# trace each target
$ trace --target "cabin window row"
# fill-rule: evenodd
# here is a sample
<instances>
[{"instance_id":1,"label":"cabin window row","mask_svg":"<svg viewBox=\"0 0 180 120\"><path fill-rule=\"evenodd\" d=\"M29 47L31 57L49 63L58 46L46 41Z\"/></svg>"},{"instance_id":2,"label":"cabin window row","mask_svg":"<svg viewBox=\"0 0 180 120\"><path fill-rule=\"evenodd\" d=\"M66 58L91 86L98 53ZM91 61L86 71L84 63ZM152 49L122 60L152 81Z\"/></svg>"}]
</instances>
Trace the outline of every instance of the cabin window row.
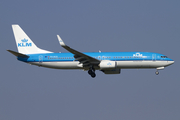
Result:
<instances>
[{"instance_id":1,"label":"cabin window row","mask_svg":"<svg viewBox=\"0 0 180 120\"><path fill-rule=\"evenodd\" d=\"M54 58L48 57L48 59L74 59L74 57L56 57ZM143 58L141 57L126 57L122 56L124 57L113 57L114 58ZM110 57L102 57L104 60L105 59L112 58ZM101 57L94 57L94 58L98 59L99 58L100 60Z\"/></svg>"},{"instance_id":2,"label":"cabin window row","mask_svg":"<svg viewBox=\"0 0 180 120\"><path fill-rule=\"evenodd\" d=\"M50 57L47 59L75 59L72 57L61 57L57 58L59 57L55 58L50 58Z\"/></svg>"},{"instance_id":3,"label":"cabin window row","mask_svg":"<svg viewBox=\"0 0 180 120\"><path fill-rule=\"evenodd\" d=\"M142 57L134 57L124 56L126 57L122 56L124 57L113 57L114 58L144 58ZM112 58L110 57L102 57L104 60L105 59ZM95 57L93 57L98 59L99 58L100 60L101 57Z\"/></svg>"},{"instance_id":4,"label":"cabin window row","mask_svg":"<svg viewBox=\"0 0 180 120\"><path fill-rule=\"evenodd\" d=\"M142 57L138 57L136 56L137 57L132 56L134 57L129 56L131 57L127 56L123 57L125 56L121 57L112 57L115 58L144 58Z\"/></svg>"}]
</instances>

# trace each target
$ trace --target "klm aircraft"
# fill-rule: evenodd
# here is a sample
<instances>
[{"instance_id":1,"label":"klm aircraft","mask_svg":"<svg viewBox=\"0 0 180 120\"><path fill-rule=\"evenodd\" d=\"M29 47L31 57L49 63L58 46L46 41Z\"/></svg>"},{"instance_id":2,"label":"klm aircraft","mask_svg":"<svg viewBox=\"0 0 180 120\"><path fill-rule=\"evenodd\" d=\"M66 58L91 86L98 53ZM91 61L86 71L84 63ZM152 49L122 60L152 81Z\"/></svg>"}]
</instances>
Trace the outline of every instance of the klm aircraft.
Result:
<instances>
[{"instance_id":1,"label":"klm aircraft","mask_svg":"<svg viewBox=\"0 0 180 120\"><path fill-rule=\"evenodd\" d=\"M10 50L6 50L8 51L17 57L17 59L21 61L29 64L34 65L50 68L59 69L82 69L89 72L87 73L93 77L93 79L96 75L94 71L99 70L106 74L120 74L122 68L123 69L139 69L152 68L156 69L156 75L160 74L159 73L158 70L164 69L165 67L170 65L174 63L174 61L166 56L162 54L157 53L145 52L91 52L83 53L76 50L66 45L60 37L61 36L57 35L60 45L68 51L71 53L55 53L38 48L33 42L26 34L21 28L19 25L12 25L12 27L14 34L16 43L18 50L18 52L17 52Z\"/></svg>"}]
</instances>

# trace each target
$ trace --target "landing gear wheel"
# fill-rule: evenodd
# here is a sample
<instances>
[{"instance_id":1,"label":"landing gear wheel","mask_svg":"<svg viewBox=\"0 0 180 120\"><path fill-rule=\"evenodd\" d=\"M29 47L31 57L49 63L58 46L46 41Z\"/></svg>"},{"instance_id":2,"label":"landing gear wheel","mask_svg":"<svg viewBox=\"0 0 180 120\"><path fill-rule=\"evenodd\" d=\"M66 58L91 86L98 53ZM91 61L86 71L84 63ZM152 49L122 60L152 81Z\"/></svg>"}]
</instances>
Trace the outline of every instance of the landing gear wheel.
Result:
<instances>
[{"instance_id":1,"label":"landing gear wheel","mask_svg":"<svg viewBox=\"0 0 180 120\"><path fill-rule=\"evenodd\" d=\"M95 72L94 74L93 72L91 75L92 78L95 78L96 76Z\"/></svg>"},{"instance_id":2,"label":"landing gear wheel","mask_svg":"<svg viewBox=\"0 0 180 120\"><path fill-rule=\"evenodd\" d=\"M154 73L157 75L160 73L157 71Z\"/></svg>"},{"instance_id":3,"label":"landing gear wheel","mask_svg":"<svg viewBox=\"0 0 180 120\"><path fill-rule=\"evenodd\" d=\"M88 74L91 75L92 78L95 78L96 76L95 71L92 67L89 71L88 69Z\"/></svg>"}]
</instances>

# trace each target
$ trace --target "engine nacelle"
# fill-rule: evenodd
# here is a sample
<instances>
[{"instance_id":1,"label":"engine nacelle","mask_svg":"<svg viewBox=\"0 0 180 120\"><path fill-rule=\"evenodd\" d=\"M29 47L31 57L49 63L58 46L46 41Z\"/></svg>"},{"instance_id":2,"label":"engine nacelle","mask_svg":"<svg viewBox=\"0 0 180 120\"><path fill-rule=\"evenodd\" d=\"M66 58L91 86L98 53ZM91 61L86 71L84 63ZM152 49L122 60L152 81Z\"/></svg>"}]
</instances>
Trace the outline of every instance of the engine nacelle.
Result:
<instances>
[{"instance_id":1,"label":"engine nacelle","mask_svg":"<svg viewBox=\"0 0 180 120\"><path fill-rule=\"evenodd\" d=\"M101 70L106 69L115 69L117 64L116 65L116 61L101 61L101 64L100 62L99 66Z\"/></svg>"}]
</instances>

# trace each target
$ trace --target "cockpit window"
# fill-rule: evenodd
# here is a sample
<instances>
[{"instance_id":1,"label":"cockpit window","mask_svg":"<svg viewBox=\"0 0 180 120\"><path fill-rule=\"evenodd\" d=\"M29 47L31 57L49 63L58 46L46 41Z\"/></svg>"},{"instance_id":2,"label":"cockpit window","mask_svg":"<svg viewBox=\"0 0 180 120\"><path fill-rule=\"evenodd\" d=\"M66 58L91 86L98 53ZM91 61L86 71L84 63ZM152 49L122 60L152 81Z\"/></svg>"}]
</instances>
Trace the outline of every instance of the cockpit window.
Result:
<instances>
[{"instance_id":1,"label":"cockpit window","mask_svg":"<svg viewBox=\"0 0 180 120\"><path fill-rule=\"evenodd\" d=\"M166 56L161 56L161 58L169 58Z\"/></svg>"}]
</instances>

